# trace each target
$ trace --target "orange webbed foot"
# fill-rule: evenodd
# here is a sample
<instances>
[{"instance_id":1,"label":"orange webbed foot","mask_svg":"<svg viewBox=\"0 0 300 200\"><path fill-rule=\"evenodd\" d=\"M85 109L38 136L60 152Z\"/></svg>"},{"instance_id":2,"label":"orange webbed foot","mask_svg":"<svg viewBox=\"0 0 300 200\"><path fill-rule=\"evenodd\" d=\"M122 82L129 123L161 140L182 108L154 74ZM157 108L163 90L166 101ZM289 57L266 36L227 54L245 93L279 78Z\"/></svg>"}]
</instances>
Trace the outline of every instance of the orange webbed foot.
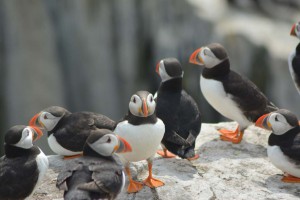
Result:
<instances>
[{"instance_id":1,"label":"orange webbed foot","mask_svg":"<svg viewBox=\"0 0 300 200\"><path fill-rule=\"evenodd\" d=\"M280 180L287 183L300 183L300 178L287 174L288 175L284 175L284 177Z\"/></svg>"},{"instance_id":2,"label":"orange webbed foot","mask_svg":"<svg viewBox=\"0 0 300 200\"><path fill-rule=\"evenodd\" d=\"M167 150L163 149L164 150L158 150L156 153L160 155L164 158L172 158L176 157L176 155L172 153Z\"/></svg>"},{"instance_id":3,"label":"orange webbed foot","mask_svg":"<svg viewBox=\"0 0 300 200\"><path fill-rule=\"evenodd\" d=\"M226 130L227 129L222 129L218 130L220 133L221 134L220 139L222 140L231 142L236 144L240 143L243 137L243 132L239 131L239 127L236 127L238 128L234 131Z\"/></svg>"},{"instance_id":4,"label":"orange webbed foot","mask_svg":"<svg viewBox=\"0 0 300 200\"><path fill-rule=\"evenodd\" d=\"M145 179L143 183L148 186L148 187L153 188L159 187L164 185L164 183L158 179L151 177L147 177L149 178Z\"/></svg>"},{"instance_id":5,"label":"orange webbed foot","mask_svg":"<svg viewBox=\"0 0 300 200\"><path fill-rule=\"evenodd\" d=\"M137 181L131 180L129 180L129 184L127 190L128 193L135 193L139 191L143 188L143 183Z\"/></svg>"},{"instance_id":6,"label":"orange webbed foot","mask_svg":"<svg viewBox=\"0 0 300 200\"><path fill-rule=\"evenodd\" d=\"M64 158L62 159L67 160L81 157L83 154L75 154L77 155L68 156L64 156Z\"/></svg>"}]
</instances>

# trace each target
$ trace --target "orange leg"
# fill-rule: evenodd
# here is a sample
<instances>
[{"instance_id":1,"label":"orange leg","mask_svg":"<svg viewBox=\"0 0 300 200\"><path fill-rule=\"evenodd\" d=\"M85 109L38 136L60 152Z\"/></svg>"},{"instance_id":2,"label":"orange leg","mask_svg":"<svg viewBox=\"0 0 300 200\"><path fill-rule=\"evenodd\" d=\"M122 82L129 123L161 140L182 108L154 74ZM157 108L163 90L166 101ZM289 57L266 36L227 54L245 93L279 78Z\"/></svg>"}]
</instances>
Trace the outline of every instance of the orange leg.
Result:
<instances>
[{"instance_id":1,"label":"orange leg","mask_svg":"<svg viewBox=\"0 0 300 200\"><path fill-rule=\"evenodd\" d=\"M152 177L152 161L148 161L148 167L149 173L148 177L144 180L144 184L151 188L154 188L159 187L164 185L165 184L161 181Z\"/></svg>"},{"instance_id":2,"label":"orange leg","mask_svg":"<svg viewBox=\"0 0 300 200\"><path fill-rule=\"evenodd\" d=\"M128 188L127 191L129 193L135 193L139 191L143 188L143 184L137 181L134 181L132 178L129 167L127 167L129 166L125 167L125 170L128 176L129 182Z\"/></svg>"},{"instance_id":3,"label":"orange leg","mask_svg":"<svg viewBox=\"0 0 300 200\"><path fill-rule=\"evenodd\" d=\"M239 130L239 126L238 126L235 131L231 131L224 129L220 129L219 131L221 135L220 137L222 139L220 140L229 141L236 144L240 143L243 137L243 132Z\"/></svg>"},{"instance_id":4,"label":"orange leg","mask_svg":"<svg viewBox=\"0 0 300 200\"><path fill-rule=\"evenodd\" d=\"M162 149L164 150L159 150L158 149L157 154L161 155L163 158L172 158L176 157L176 155L170 152L165 148Z\"/></svg>"},{"instance_id":5,"label":"orange leg","mask_svg":"<svg viewBox=\"0 0 300 200\"><path fill-rule=\"evenodd\" d=\"M280 180L287 183L300 183L300 178L292 176L293 175L286 174L288 175L284 175L284 177Z\"/></svg>"},{"instance_id":6,"label":"orange leg","mask_svg":"<svg viewBox=\"0 0 300 200\"><path fill-rule=\"evenodd\" d=\"M64 158L62 159L67 160L77 158L82 156L84 154L80 153L82 154L78 154L70 156L64 156Z\"/></svg>"},{"instance_id":7,"label":"orange leg","mask_svg":"<svg viewBox=\"0 0 300 200\"><path fill-rule=\"evenodd\" d=\"M197 154L193 157L189 158L187 158L187 160L192 161L193 160L197 160L199 158L199 154Z\"/></svg>"}]
</instances>

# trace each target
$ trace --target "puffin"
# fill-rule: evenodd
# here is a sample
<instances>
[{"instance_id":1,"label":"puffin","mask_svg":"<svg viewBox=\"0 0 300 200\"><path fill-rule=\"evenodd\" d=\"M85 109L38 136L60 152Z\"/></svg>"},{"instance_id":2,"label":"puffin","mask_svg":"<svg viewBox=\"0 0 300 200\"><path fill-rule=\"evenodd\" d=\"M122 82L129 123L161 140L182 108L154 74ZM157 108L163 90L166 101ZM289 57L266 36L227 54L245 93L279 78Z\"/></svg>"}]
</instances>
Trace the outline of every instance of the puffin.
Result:
<instances>
[{"instance_id":1,"label":"puffin","mask_svg":"<svg viewBox=\"0 0 300 200\"><path fill-rule=\"evenodd\" d=\"M284 109L280 109L278 110L261 116L256 122L256 126L267 129L272 131L269 137L268 142L267 154L269 159L276 167L284 172L284 176L281 180L284 182L293 183L300 183L300 129L297 117L291 111Z\"/></svg>"},{"instance_id":2,"label":"puffin","mask_svg":"<svg viewBox=\"0 0 300 200\"><path fill-rule=\"evenodd\" d=\"M105 129L96 129L98 130L93 130L87 139L83 149L83 156L76 158L67 161L65 166L58 175L56 184L57 188L64 191L64 200L83 199L115 199L122 190L125 184L125 176L122 164L117 156L113 154L118 153L123 153L132 151L130 144L122 138L114 134L111 130Z\"/></svg>"},{"instance_id":3,"label":"puffin","mask_svg":"<svg viewBox=\"0 0 300 200\"><path fill-rule=\"evenodd\" d=\"M129 184L127 190L128 193L133 193L137 192L141 190L144 184L150 188L154 188L159 187L165 185L162 181L153 177L152 173L153 159L156 152L161 142L164 135L165 130L165 126L161 119L157 118L155 111L156 104L154 100L153 95L147 91L139 91L132 95L129 104L129 108L128 112L123 119L119 121L114 131L118 135L125 139L125 140L129 142L132 148L132 152L125 153L120 155L121 160L125 166L125 170L129 179ZM130 171L129 167L131 162L136 162L143 160L147 160L149 174L147 178L143 182L143 183L133 180Z\"/></svg>"},{"instance_id":4,"label":"puffin","mask_svg":"<svg viewBox=\"0 0 300 200\"><path fill-rule=\"evenodd\" d=\"M199 158L199 154L195 155L195 141L200 132L201 126L201 115L196 102L182 87L183 71L180 62L175 58L167 58L160 60L156 66L156 71L161 78L162 81L157 92L156 105L156 115L165 123L165 133L162 142L163 151L157 151L158 154L165 158L175 157L175 155L189 160L193 160Z\"/></svg>"},{"instance_id":5,"label":"puffin","mask_svg":"<svg viewBox=\"0 0 300 200\"><path fill-rule=\"evenodd\" d=\"M230 69L230 62L225 48L220 43L212 43L195 50L190 57L189 62L193 64L199 65L204 67L200 79L200 87L203 95L211 106L221 114L226 117L237 122L238 126L235 131L223 129L219 130L221 139L225 141L229 141L235 144L240 143L242 139L244 131L249 125L254 124L258 118L264 114L279 110L260 90L255 84L245 77Z\"/></svg>"},{"instance_id":6,"label":"puffin","mask_svg":"<svg viewBox=\"0 0 300 200\"><path fill-rule=\"evenodd\" d=\"M47 170L49 165L47 156L43 152L39 147L33 145L33 141L37 140L43 135L41 130L36 127L27 126L23 125L15 125L8 130L5 135L4 142L4 151L5 155L0 158L0 199L6 200L15 199L24 199L30 197L34 192L42 180Z\"/></svg>"},{"instance_id":7,"label":"puffin","mask_svg":"<svg viewBox=\"0 0 300 200\"><path fill-rule=\"evenodd\" d=\"M88 137L93 130L100 129L107 129L112 130L116 127L116 122L107 117L103 115L91 112L76 112L72 113L64 108L57 106L51 106L38 113L30 120L29 125L33 126L37 126L46 130L48 134L48 143L52 151L57 154L63 156L67 159L76 157L81 156L85 142Z\"/></svg>"},{"instance_id":8,"label":"puffin","mask_svg":"<svg viewBox=\"0 0 300 200\"><path fill-rule=\"evenodd\" d=\"M288 62L289 70L295 85L298 91L299 94L300 92L300 42L299 42L295 50L291 52L291 53L288 58ZM300 39L300 22L298 22L293 25L291 29L290 35L294 36Z\"/></svg>"}]
</instances>

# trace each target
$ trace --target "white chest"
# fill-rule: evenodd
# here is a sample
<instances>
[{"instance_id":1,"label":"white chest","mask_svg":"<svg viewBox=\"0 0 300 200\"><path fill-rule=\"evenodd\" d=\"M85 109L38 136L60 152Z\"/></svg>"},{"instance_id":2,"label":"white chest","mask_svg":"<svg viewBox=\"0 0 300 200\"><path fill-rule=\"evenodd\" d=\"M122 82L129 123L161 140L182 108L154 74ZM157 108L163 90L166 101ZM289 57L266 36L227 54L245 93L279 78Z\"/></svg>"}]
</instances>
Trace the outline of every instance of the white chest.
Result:
<instances>
[{"instance_id":1,"label":"white chest","mask_svg":"<svg viewBox=\"0 0 300 200\"><path fill-rule=\"evenodd\" d=\"M243 114L241 110L239 109L237 105L232 99L231 95L226 93L225 92L224 88L221 82L212 79L208 79L204 78L201 74L200 82L200 86L202 93L211 106L221 114L226 117L230 119L238 122L240 126L245 127L249 126L251 123Z\"/></svg>"},{"instance_id":2,"label":"white chest","mask_svg":"<svg viewBox=\"0 0 300 200\"><path fill-rule=\"evenodd\" d=\"M124 121L118 124L114 132L128 141L132 148L132 152L120 154L119 155L124 159L131 162L134 162L147 159L151 157L155 154L157 149L160 144L163 137L165 131L165 127L162 121L159 118L156 124L146 124L142 125L134 126L128 123L128 121Z\"/></svg>"},{"instance_id":3,"label":"white chest","mask_svg":"<svg viewBox=\"0 0 300 200\"><path fill-rule=\"evenodd\" d=\"M40 172L39 175L37 182L34 189L33 190L32 194L30 196L33 194L36 189L40 184L47 171L49 166L49 162L47 156L40 150L41 151L39 155L36 158L36 160L39 172Z\"/></svg>"},{"instance_id":4,"label":"white chest","mask_svg":"<svg viewBox=\"0 0 300 200\"><path fill-rule=\"evenodd\" d=\"M286 157L278 146L268 146L267 150L268 156L271 162L279 169L291 175L298 177L300 177L300 166L296 166L296 164L292 163L290 159Z\"/></svg>"},{"instance_id":5,"label":"white chest","mask_svg":"<svg viewBox=\"0 0 300 200\"><path fill-rule=\"evenodd\" d=\"M289 55L288 60L289 70L292 78L297 89L300 94L300 89L296 83L296 76L297 76L294 71L292 64L292 61L296 54L296 52L294 51Z\"/></svg>"},{"instance_id":6,"label":"white chest","mask_svg":"<svg viewBox=\"0 0 300 200\"><path fill-rule=\"evenodd\" d=\"M50 147L53 152L59 155L68 156L76 155L82 153L80 152L74 152L66 149L59 144L56 139L53 135L52 133L48 138L48 143Z\"/></svg>"}]
</instances>

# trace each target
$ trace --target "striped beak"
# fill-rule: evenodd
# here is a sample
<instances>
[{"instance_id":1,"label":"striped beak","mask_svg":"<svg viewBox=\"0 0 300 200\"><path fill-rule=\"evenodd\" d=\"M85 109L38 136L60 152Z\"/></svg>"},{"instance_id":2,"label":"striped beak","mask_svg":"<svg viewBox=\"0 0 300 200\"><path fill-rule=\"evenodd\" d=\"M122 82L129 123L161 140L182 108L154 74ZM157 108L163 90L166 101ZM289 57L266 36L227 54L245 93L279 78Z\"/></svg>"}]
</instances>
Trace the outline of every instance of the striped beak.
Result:
<instances>
[{"instance_id":1,"label":"striped beak","mask_svg":"<svg viewBox=\"0 0 300 200\"><path fill-rule=\"evenodd\" d=\"M43 135L43 133L38 127L34 126L29 126L33 131L34 133L32 137L33 141L36 141L40 139Z\"/></svg>"},{"instance_id":2,"label":"striped beak","mask_svg":"<svg viewBox=\"0 0 300 200\"><path fill-rule=\"evenodd\" d=\"M142 110L144 117L147 117L149 112L148 111L148 107L146 101L146 99L141 100L143 101Z\"/></svg>"},{"instance_id":3,"label":"striped beak","mask_svg":"<svg viewBox=\"0 0 300 200\"><path fill-rule=\"evenodd\" d=\"M257 126L261 128L267 129L268 130L272 130L272 126L269 122L268 119L270 115L271 114L266 114L258 118L255 124L255 126Z\"/></svg>"},{"instance_id":4,"label":"striped beak","mask_svg":"<svg viewBox=\"0 0 300 200\"><path fill-rule=\"evenodd\" d=\"M29 122L29 126L35 126L33 127L39 126L40 127L41 126L39 122L39 119L38 119L41 113L37 113L37 114L33 116Z\"/></svg>"},{"instance_id":5,"label":"striped beak","mask_svg":"<svg viewBox=\"0 0 300 200\"><path fill-rule=\"evenodd\" d=\"M132 149L130 144L123 138L119 136L117 136L117 137L119 141L119 145L115 146L114 151L117 153L121 153L132 152Z\"/></svg>"},{"instance_id":6,"label":"striped beak","mask_svg":"<svg viewBox=\"0 0 300 200\"><path fill-rule=\"evenodd\" d=\"M204 65L203 60L202 61L201 57L198 56L202 49L203 48L198 48L200 49L195 50L191 55L189 59L189 61L190 63L202 66Z\"/></svg>"},{"instance_id":7,"label":"striped beak","mask_svg":"<svg viewBox=\"0 0 300 200\"><path fill-rule=\"evenodd\" d=\"M160 75L159 70L160 62L158 62L156 66L156 70L155 70L158 75Z\"/></svg>"},{"instance_id":8,"label":"striped beak","mask_svg":"<svg viewBox=\"0 0 300 200\"><path fill-rule=\"evenodd\" d=\"M296 30L295 32L296 24L297 23L293 24L292 29L291 27L290 35L295 36L296 36Z\"/></svg>"}]
</instances>

